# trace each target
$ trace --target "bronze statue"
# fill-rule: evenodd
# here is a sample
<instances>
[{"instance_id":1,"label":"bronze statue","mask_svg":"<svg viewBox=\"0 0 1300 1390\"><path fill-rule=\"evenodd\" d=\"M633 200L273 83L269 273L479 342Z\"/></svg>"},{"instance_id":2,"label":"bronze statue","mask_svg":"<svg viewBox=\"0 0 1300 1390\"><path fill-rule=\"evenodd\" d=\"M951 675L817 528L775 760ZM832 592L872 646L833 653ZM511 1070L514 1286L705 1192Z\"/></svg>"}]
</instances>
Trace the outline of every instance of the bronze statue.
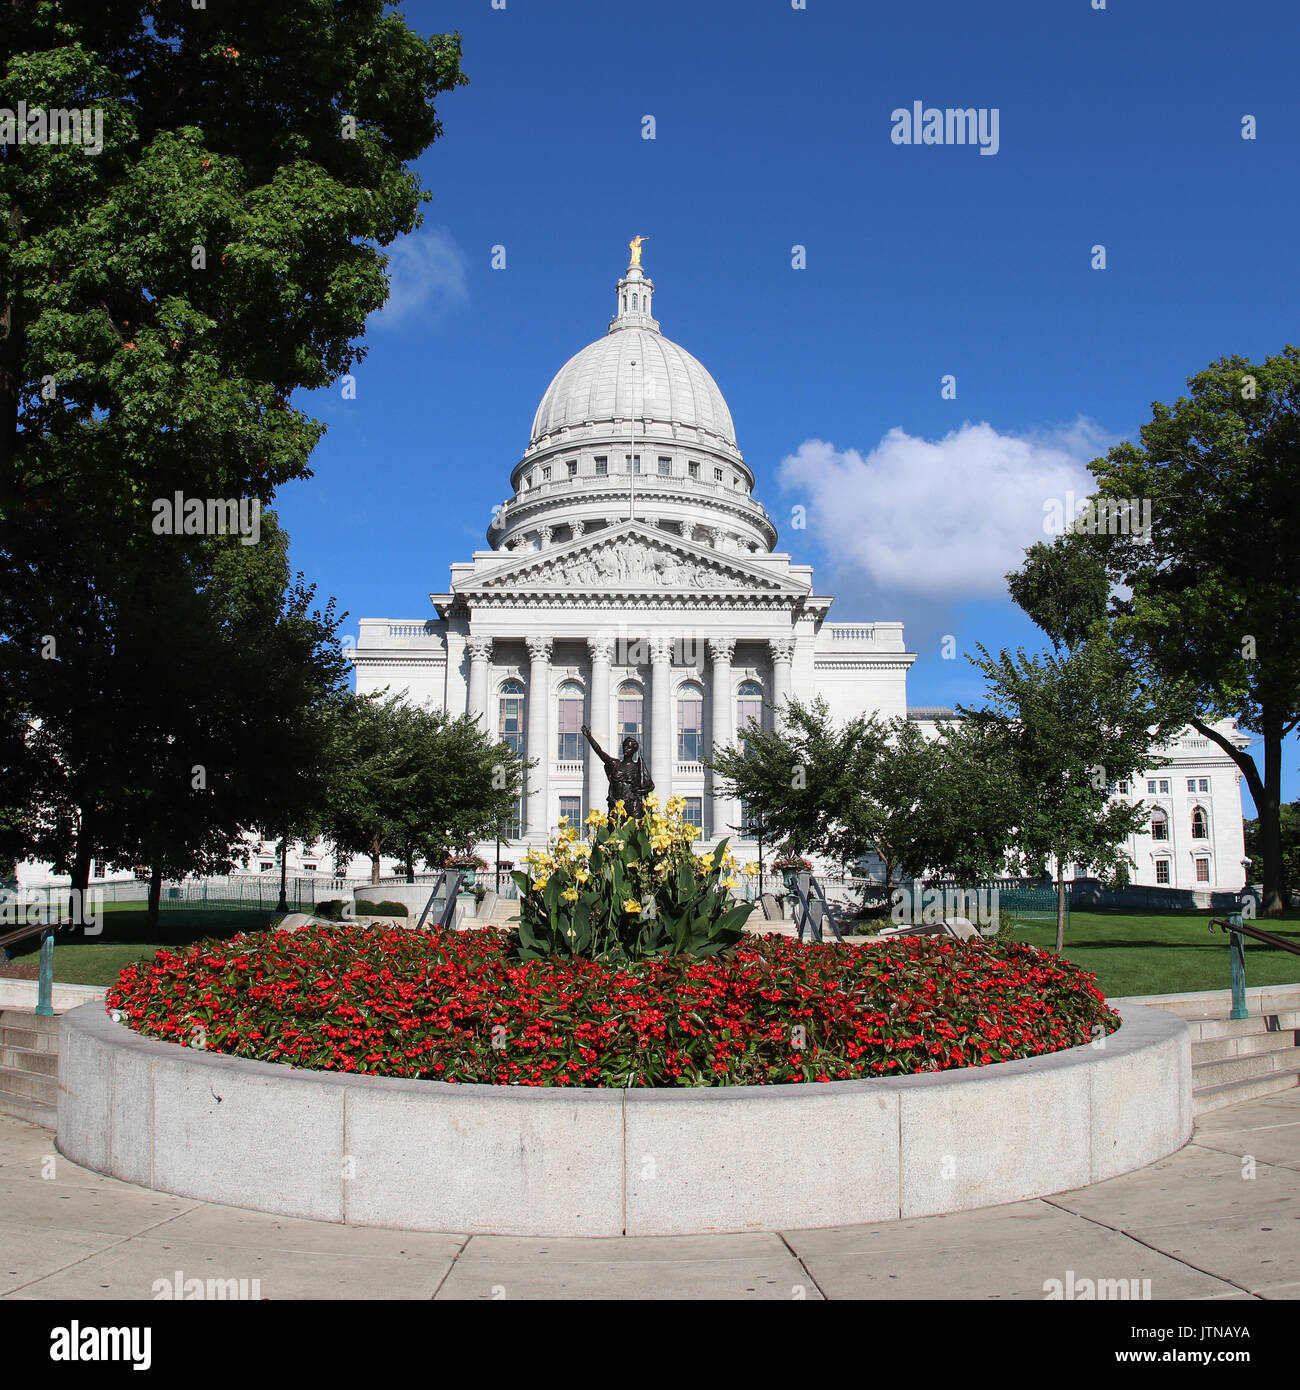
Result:
<instances>
[{"instance_id":1,"label":"bronze statue","mask_svg":"<svg viewBox=\"0 0 1300 1390\"><path fill-rule=\"evenodd\" d=\"M650 238L638 235L629 244L629 248L631 252L631 259L629 264L629 268L641 265L641 246L644 241Z\"/></svg>"},{"instance_id":2,"label":"bronze statue","mask_svg":"<svg viewBox=\"0 0 1300 1390\"><path fill-rule=\"evenodd\" d=\"M627 815L636 819L644 814L644 795L654 790L654 784L644 760L639 754L638 740L630 736L624 738L622 743L623 757L616 759L604 751L593 737L588 727L584 724L581 731L591 747L604 763L609 784L607 807L613 815L617 801L622 801Z\"/></svg>"}]
</instances>

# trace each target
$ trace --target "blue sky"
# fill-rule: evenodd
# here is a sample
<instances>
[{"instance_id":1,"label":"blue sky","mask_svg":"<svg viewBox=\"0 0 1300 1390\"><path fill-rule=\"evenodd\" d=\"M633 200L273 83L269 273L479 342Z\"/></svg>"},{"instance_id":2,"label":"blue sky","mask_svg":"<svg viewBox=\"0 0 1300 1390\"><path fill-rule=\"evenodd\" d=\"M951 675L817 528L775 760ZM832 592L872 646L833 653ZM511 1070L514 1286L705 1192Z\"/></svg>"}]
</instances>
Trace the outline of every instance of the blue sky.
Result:
<instances>
[{"instance_id":1,"label":"blue sky","mask_svg":"<svg viewBox=\"0 0 1300 1390\"><path fill-rule=\"evenodd\" d=\"M393 302L369 324L355 401L321 392L302 402L329 425L311 481L286 487L278 500L297 566L356 618L429 616L428 592L446 589L449 564L476 549L525 444L536 403L564 360L604 332L631 235L642 233L662 330L702 360L727 396L760 495L794 558L818 566L818 591L835 595L834 620L901 620L918 659L908 686L913 705L977 701L982 683L965 661L940 658L945 634L960 651L1042 642L1006 598L999 577L1042 532L1042 501L1067 487L1087 491L1086 462L1148 419L1151 400L1175 398L1189 375L1228 351L1258 359L1297 339L1295 254L1300 212L1300 90L1293 77L1300 22L1296 0L1263 0L1239 11L1205 0L971 0L896 5L870 0L650 0L637 6L606 0L409 0L402 12L422 32L461 31L469 85L441 99L445 133L417 166L433 195L424 228L395 253ZM913 104L998 109L999 150L891 142L891 111ZM1284 794L1300 795L1292 744ZM1255 116L1258 138L1242 140L1242 116ZM794 506L807 507L807 529L791 529ZM793 246L806 246L807 269L791 268ZM1096 244L1106 247L1106 269L1090 267ZM956 399L940 398L946 374L956 378ZM506 247L506 269L490 268L496 245ZM655 140L641 138L646 114L655 116Z\"/></svg>"}]
</instances>

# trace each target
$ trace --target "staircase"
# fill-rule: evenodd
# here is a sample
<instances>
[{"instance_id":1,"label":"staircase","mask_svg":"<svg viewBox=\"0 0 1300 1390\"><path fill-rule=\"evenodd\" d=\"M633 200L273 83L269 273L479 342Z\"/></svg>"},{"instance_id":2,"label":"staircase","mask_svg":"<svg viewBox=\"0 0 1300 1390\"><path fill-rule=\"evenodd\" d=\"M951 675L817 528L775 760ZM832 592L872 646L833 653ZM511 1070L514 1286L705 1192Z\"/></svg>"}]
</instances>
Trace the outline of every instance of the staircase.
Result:
<instances>
[{"instance_id":1,"label":"staircase","mask_svg":"<svg viewBox=\"0 0 1300 1390\"><path fill-rule=\"evenodd\" d=\"M52 1129L55 1127L58 1080L58 1018L10 1008L0 1009L0 1111Z\"/></svg>"},{"instance_id":2,"label":"staircase","mask_svg":"<svg viewBox=\"0 0 1300 1390\"><path fill-rule=\"evenodd\" d=\"M1228 1106L1300 1086L1300 985L1252 988L1247 991L1248 1018L1231 1020L1231 992L1226 990L1176 995L1135 997L1126 1002L1160 1008L1186 1019L1191 1035L1194 1115L1201 1115Z\"/></svg>"}]
</instances>

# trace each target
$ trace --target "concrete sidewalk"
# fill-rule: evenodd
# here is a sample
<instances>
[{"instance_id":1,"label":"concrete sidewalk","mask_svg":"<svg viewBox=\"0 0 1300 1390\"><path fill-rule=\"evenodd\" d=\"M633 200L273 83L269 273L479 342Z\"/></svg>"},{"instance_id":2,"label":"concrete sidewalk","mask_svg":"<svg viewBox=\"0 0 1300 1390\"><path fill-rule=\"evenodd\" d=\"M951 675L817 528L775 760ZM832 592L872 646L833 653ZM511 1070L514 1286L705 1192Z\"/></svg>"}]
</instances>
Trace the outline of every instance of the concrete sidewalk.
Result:
<instances>
[{"instance_id":1,"label":"concrete sidewalk","mask_svg":"<svg viewBox=\"0 0 1300 1390\"><path fill-rule=\"evenodd\" d=\"M18 1299L150 1299L191 1280L247 1280L246 1294L267 1299L621 1299L907 1299L911 1298L1044 1299L1046 1281L1149 1280L1152 1299L1300 1299L1300 1088L1205 1115L1184 1150L1139 1172L1048 1198L921 1220L815 1230L688 1237L579 1240L415 1233L284 1218L158 1194L80 1168L55 1153L52 1132L0 1114L0 1297Z\"/></svg>"}]
</instances>

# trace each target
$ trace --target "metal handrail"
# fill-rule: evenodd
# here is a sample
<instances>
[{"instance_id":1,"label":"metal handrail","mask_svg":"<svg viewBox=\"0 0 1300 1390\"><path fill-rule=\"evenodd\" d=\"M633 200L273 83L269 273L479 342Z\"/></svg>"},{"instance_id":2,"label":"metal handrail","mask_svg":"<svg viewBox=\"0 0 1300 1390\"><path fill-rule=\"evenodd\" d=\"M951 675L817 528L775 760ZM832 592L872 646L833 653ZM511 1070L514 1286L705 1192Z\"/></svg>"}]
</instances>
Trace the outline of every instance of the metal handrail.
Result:
<instances>
[{"instance_id":1,"label":"metal handrail","mask_svg":"<svg viewBox=\"0 0 1300 1390\"><path fill-rule=\"evenodd\" d=\"M26 926L0 937L0 948L6 948L11 944L36 936L40 936L40 954L38 968L38 994L35 1014L43 1016L52 1016L53 953L56 924L41 923Z\"/></svg>"},{"instance_id":2,"label":"metal handrail","mask_svg":"<svg viewBox=\"0 0 1300 1390\"><path fill-rule=\"evenodd\" d=\"M1231 1019L1247 1019L1244 937L1300 955L1300 945L1260 928L1246 925L1240 912L1229 915L1229 919L1211 919L1207 928L1212 934L1216 927L1229 936L1232 998Z\"/></svg>"},{"instance_id":3,"label":"metal handrail","mask_svg":"<svg viewBox=\"0 0 1300 1390\"><path fill-rule=\"evenodd\" d=\"M830 909L822 887L814 876L805 872L799 872L795 879L795 890L797 899L796 920L797 939L802 941L805 924L809 932L809 940L824 941L823 925L828 920L838 943L844 944L844 939L837 922ZM822 921L814 921L811 909L811 899L814 895L819 899L822 907Z\"/></svg>"}]
</instances>

